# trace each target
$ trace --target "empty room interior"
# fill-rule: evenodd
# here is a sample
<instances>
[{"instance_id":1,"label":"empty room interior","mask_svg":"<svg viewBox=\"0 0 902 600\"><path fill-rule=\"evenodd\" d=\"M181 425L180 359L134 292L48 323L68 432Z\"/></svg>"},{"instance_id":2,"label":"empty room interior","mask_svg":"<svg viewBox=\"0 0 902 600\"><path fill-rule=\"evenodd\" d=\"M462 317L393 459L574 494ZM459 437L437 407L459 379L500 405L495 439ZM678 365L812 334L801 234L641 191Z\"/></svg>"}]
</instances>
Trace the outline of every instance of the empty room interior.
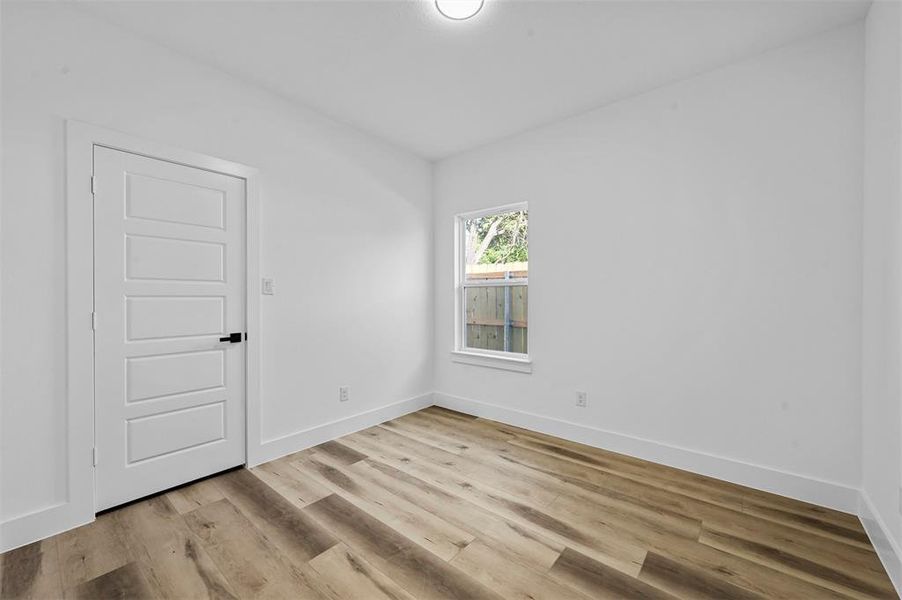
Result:
<instances>
[{"instance_id":1,"label":"empty room interior","mask_svg":"<svg viewBox=\"0 0 902 600\"><path fill-rule=\"evenodd\" d=\"M2 0L0 12L0 598L85 599L303 598L333 600L849 599L898 598L902 590L902 0L218 0L50 1Z\"/></svg>"}]
</instances>

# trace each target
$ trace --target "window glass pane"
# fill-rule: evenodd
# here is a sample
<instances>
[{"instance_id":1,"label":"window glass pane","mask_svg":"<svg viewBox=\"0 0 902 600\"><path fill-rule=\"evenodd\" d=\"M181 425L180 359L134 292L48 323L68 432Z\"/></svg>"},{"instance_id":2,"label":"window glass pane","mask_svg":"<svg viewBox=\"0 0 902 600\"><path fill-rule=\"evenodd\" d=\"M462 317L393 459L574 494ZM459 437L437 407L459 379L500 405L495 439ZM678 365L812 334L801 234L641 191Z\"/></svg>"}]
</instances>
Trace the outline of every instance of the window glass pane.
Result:
<instances>
[{"instance_id":1,"label":"window glass pane","mask_svg":"<svg viewBox=\"0 0 902 600\"><path fill-rule=\"evenodd\" d=\"M481 349L527 354L528 325L527 320L528 286L510 286L468 287L464 289L465 296L466 348Z\"/></svg>"},{"instance_id":2,"label":"window glass pane","mask_svg":"<svg viewBox=\"0 0 902 600\"><path fill-rule=\"evenodd\" d=\"M466 280L471 281L525 277L528 277L528 212L518 210L469 219L464 221L466 243L465 268Z\"/></svg>"}]
</instances>

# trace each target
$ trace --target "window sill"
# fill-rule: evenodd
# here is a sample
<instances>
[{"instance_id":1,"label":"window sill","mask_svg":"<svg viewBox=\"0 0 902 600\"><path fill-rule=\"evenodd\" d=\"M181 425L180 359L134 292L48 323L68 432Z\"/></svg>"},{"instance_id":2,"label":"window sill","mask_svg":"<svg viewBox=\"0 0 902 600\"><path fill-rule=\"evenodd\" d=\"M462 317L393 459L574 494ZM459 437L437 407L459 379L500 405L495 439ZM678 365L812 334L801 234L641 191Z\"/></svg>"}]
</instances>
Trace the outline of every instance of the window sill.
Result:
<instances>
[{"instance_id":1,"label":"window sill","mask_svg":"<svg viewBox=\"0 0 902 600\"><path fill-rule=\"evenodd\" d=\"M524 373L532 373L532 363L530 359L526 358L511 357L492 354L487 354L469 351L451 351L451 361L459 363Z\"/></svg>"}]
</instances>

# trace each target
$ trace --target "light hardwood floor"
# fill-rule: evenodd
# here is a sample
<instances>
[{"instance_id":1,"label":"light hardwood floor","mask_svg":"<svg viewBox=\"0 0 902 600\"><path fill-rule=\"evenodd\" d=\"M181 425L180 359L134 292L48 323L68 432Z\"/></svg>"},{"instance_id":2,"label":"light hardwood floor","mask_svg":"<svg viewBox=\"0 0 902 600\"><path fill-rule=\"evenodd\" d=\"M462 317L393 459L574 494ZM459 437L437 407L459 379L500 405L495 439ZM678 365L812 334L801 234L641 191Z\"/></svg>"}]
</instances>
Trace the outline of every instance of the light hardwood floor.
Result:
<instances>
[{"instance_id":1,"label":"light hardwood floor","mask_svg":"<svg viewBox=\"0 0 902 600\"><path fill-rule=\"evenodd\" d=\"M672 598L896 598L893 589L857 517L551 437L433 407L249 470L239 469L102 514L91 524L2 555L2 598L325 598L386 599L507 598L525 599Z\"/></svg>"}]
</instances>

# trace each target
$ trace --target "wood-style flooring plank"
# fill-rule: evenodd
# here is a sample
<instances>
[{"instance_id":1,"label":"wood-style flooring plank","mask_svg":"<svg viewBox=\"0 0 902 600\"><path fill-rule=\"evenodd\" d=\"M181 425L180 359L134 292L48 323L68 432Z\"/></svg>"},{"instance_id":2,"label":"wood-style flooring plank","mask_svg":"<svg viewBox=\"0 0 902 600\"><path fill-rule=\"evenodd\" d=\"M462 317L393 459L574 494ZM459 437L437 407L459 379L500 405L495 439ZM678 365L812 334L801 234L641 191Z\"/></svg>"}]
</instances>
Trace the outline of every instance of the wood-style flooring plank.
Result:
<instances>
[{"instance_id":1,"label":"wood-style flooring plank","mask_svg":"<svg viewBox=\"0 0 902 600\"><path fill-rule=\"evenodd\" d=\"M710 487L706 484L671 476L667 473L660 470L657 465L637 465L618 456L603 454L587 447L574 448L572 444L557 440L537 439L532 436L516 438L509 443L514 445L544 453L563 460L589 466L604 471L642 482L651 484L663 489L679 493L736 510L741 510L742 500L735 495L719 489Z\"/></svg>"},{"instance_id":2,"label":"wood-style flooring plank","mask_svg":"<svg viewBox=\"0 0 902 600\"><path fill-rule=\"evenodd\" d=\"M291 463L290 457L284 457L252 468L251 472L273 489L299 508L303 507L329 495L331 491L305 476Z\"/></svg>"},{"instance_id":3,"label":"wood-style flooring plank","mask_svg":"<svg viewBox=\"0 0 902 600\"><path fill-rule=\"evenodd\" d=\"M782 522L817 528L822 522L826 534L830 536L833 524L841 529L835 534L848 537L854 542L864 530L856 516L731 483L717 480L693 473L657 464L535 432L480 419L478 423L515 436L511 443L521 444L554 454L558 454L576 461L596 462L595 466L636 478L646 478L655 481L666 489L682 490L682 493L733 509L740 510Z\"/></svg>"},{"instance_id":4,"label":"wood-style flooring plank","mask_svg":"<svg viewBox=\"0 0 902 600\"><path fill-rule=\"evenodd\" d=\"M840 511L785 497L763 491L736 485L736 489L741 493L743 500L742 510L750 514L758 514L759 508L767 508L770 517L780 522L791 515L800 515L839 526L856 531L863 531L863 527L857 515Z\"/></svg>"},{"instance_id":5,"label":"wood-style flooring plank","mask_svg":"<svg viewBox=\"0 0 902 600\"><path fill-rule=\"evenodd\" d=\"M566 481L575 486L582 488L594 498L611 497L622 503L641 506L643 510L658 510L685 515L702 521L707 529L721 531L749 539L779 544L781 548L810 557L825 564L848 563L856 569L885 581L885 571L873 550L855 547L777 522L757 517L632 480L563 461L556 465L548 462L550 456L534 453L516 453L506 457L506 459Z\"/></svg>"},{"instance_id":6,"label":"wood-style flooring plank","mask_svg":"<svg viewBox=\"0 0 902 600\"><path fill-rule=\"evenodd\" d=\"M634 495L629 497L608 493L606 487L572 482L559 476L558 471L561 462L541 454L549 461L547 470L535 469L516 460L511 451L514 447L505 442L494 444L490 443L461 445L461 453L536 486L557 492L557 498L548 506L590 506L594 517L599 520L603 519L610 525L622 527L639 536L675 535L697 540L701 525L700 520L657 506L650 505ZM426 444L439 443L453 439L454 429L442 430L442 424L425 430L418 424L403 418L383 425L396 427L401 435L411 436Z\"/></svg>"},{"instance_id":7,"label":"wood-style flooring plank","mask_svg":"<svg viewBox=\"0 0 902 600\"><path fill-rule=\"evenodd\" d=\"M35 542L8 552L0 556L0 598L25 600L61 597L63 588L60 573L56 538L51 538L46 540Z\"/></svg>"},{"instance_id":8,"label":"wood-style flooring plank","mask_svg":"<svg viewBox=\"0 0 902 600\"><path fill-rule=\"evenodd\" d=\"M498 600L502 597L467 576L462 572L411 541L387 525L362 511L346 500L337 495L331 495L302 509L319 521L375 567L397 582L414 597L425 600L444 600L450 598L490 598Z\"/></svg>"},{"instance_id":9,"label":"wood-style flooring plank","mask_svg":"<svg viewBox=\"0 0 902 600\"><path fill-rule=\"evenodd\" d=\"M440 467L445 470L466 478L480 481L490 485L503 486L505 492L535 506L546 506L556 499L558 492L544 488L523 480L519 473L502 465L496 464L488 465L481 461L467 456L450 453L400 434L382 426L378 426L357 432L361 435L370 437L374 442L382 446L391 446L398 451Z\"/></svg>"},{"instance_id":10,"label":"wood-style flooring plank","mask_svg":"<svg viewBox=\"0 0 902 600\"><path fill-rule=\"evenodd\" d=\"M318 599L326 597L311 585L305 572L284 558L281 551L262 533L226 498L195 510L183 516L186 523L202 542L204 548L227 579L240 598L291 598Z\"/></svg>"},{"instance_id":11,"label":"wood-style flooring plank","mask_svg":"<svg viewBox=\"0 0 902 600\"><path fill-rule=\"evenodd\" d=\"M885 571L878 557L873 551L853 546L771 521L745 515L737 516L731 519L727 517L704 520L700 541L712 541L717 534L775 548L785 553L803 557L824 567L854 572L857 578L879 585L888 585Z\"/></svg>"},{"instance_id":12,"label":"wood-style flooring plank","mask_svg":"<svg viewBox=\"0 0 902 600\"><path fill-rule=\"evenodd\" d=\"M381 426L362 431L345 439L362 440L368 439L385 456L391 456L400 470L418 470L430 473L434 482L465 497L470 501L515 521L542 528L556 535L563 536L562 544L578 544L599 551L622 564L633 561L637 569L644 553L638 550L637 542L624 536L612 537L602 524L587 532L586 522L575 522L567 511L552 511L549 506L566 491L545 481L530 480L524 473L494 464L488 464L485 456L475 458L455 457L428 445L396 433L388 434ZM545 493L541 496L534 493L518 493L518 488L525 486L531 490L540 489ZM698 524L694 524L689 535L697 536ZM604 507L596 505L593 510L604 513ZM479 468L469 468L474 463L479 463Z\"/></svg>"},{"instance_id":13,"label":"wood-style flooring plank","mask_svg":"<svg viewBox=\"0 0 902 600\"><path fill-rule=\"evenodd\" d=\"M234 590L203 548L199 539L189 529L179 513L174 509L166 496L157 496L142 502L129 505L114 513L121 527L125 541L132 555L138 557L146 567L147 577L163 596L169 598L182 598L237 599Z\"/></svg>"},{"instance_id":14,"label":"wood-style flooring plank","mask_svg":"<svg viewBox=\"0 0 902 600\"><path fill-rule=\"evenodd\" d=\"M364 471L382 487L412 503L416 503L445 520L492 544L498 551L515 557L521 562L541 570L550 568L565 546L548 538L535 531L528 529L414 476L377 461L368 459L352 466L353 470Z\"/></svg>"},{"instance_id":15,"label":"wood-style flooring plank","mask_svg":"<svg viewBox=\"0 0 902 600\"><path fill-rule=\"evenodd\" d=\"M462 436L449 436L432 424L415 418L415 413L381 424L381 426L391 431L408 436L416 440L453 454L462 455L475 447ZM444 426L451 428L462 429L457 423L451 423Z\"/></svg>"},{"instance_id":16,"label":"wood-style flooring plank","mask_svg":"<svg viewBox=\"0 0 902 600\"><path fill-rule=\"evenodd\" d=\"M704 578L729 584L728 589L738 588L759 596L789 600L803 598L832 599L837 600L850 598L849 596L800 578L788 576L769 567L733 554L727 553L697 542L681 542L670 547L655 549L649 552L643 567L643 572L649 564L655 565L676 562L690 572ZM649 563L648 557L654 555L658 557Z\"/></svg>"},{"instance_id":17,"label":"wood-style flooring plank","mask_svg":"<svg viewBox=\"0 0 902 600\"><path fill-rule=\"evenodd\" d=\"M714 531L704 530L698 541L704 544L736 556L742 557L796 577L856 598L894 598L894 592L889 582L884 578L873 577L859 570L852 574L843 571L843 567L848 565L837 564L832 567L772 546Z\"/></svg>"},{"instance_id":18,"label":"wood-style flooring plank","mask_svg":"<svg viewBox=\"0 0 902 600\"><path fill-rule=\"evenodd\" d=\"M320 453L325 454L341 464L345 465L349 465L359 461L365 459L366 455L356 451L338 441L333 440L317 445L311 449L316 453Z\"/></svg>"},{"instance_id":19,"label":"wood-style flooring plank","mask_svg":"<svg viewBox=\"0 0 902 600\"><path fill-rule=\"evenodd\" d=\"M114 512L107 512L97 516L95 521L73 530L62 533L57 538L62 584L64 589L69 589L132 562L134 557L122 539L120 528Z\"/></svg>"},{"instance_id":20,"label":"wood-style flooring plank","mask_svg":"<svg viewBox=\"0 0 902 600\"><path fill-rule=\"evenodd\" d=\"M550 576L569 585L574 588L581 591L590 598L616 600L627 598L638 600L674 600L675 596L651 585L600 563L574 550L566 548L548 572Z\"/></svg>"},{"instance_id":21,"label":"wood-style flooring plank","mask_svg":"<svg viewBox=\"0 0 902 600\"><path fill-rule=\"evenodd\" d=\"M491 467L498 473L504 473L530 485L556 493L556 499L541 509L548 514L577 524L582 528L594 530L602 537L616 536L639 545L650 545L653 539L665 544L673 536L696 540L701 527L701 521L658 509L636 510L642 504L614 498L594 490L588 491L578 486L574 486L552 475L527 468L507 460L508 457L471 445L464 452L471 458ZM428 435L421 431L411 430L404 426L399 431L399 435ZM422 443L429 443L429 439L421 438Z\"/></svg>"},{"instance_id":22,"label":"wood-style flooring plank","mask_svg":"<svg viewBox=\"0 0 902 600\"><path fill-rule=\"evenodd\" d=\"M137 562L131 562L97 577L84 582L73 588L67 590L64 597L68 599L77 600L154 600L162 597L159 592L152 587L145 576L142 568Z\"/></svg>"},{"instance_id":23,"label":"wood-style flooring plank","mask_svg":"<svg viewBox=\"0 0 902 600\"><path fill-rule=\"evenodd\" d=\"M174 508L181 514L186 513L224 498L224 496L218 487L214 478L208 478L176 489L167 493L166 496Z\"/></svg>"},{"instance_id":24,"label":"wood-style flooring plank","mask_svg":"<svg viewBox=\"0 0 902 600\"><path fill-rule=\"evenodd\" d=\"M455 494L510 521L564 545L574 547L604 563L634 574L638 573L646 551L628 540L605 536L593 531L585 531L576 525L550 515L541 508L509 492L507 478L499 478L494 482L497 487L492 487L475 478L464 475L443 463L438 465L428 459L419 458L419 448L408 444L400 448L381 431L366 430L344 437L345 443L358 445L366 450L370 457L416 477L423 479L449 493Z\"/></svg>"},{"instance_id":25,"label":"wood-style flooring plank","mask_svg":"<svg viewBox=\"0 0 902 600\"><path fill-rule=\"evenodd\" d=\"M840 525L808 515L757 505L752 510L743 497L744 490L732 484L726 484L719 490L712 481L699 482L696 475L692 474L668 479L667 474L651 468L644 471L630 462L620 463L606 455L602 456L597 449L571 449L572 442L551 442L543 440L520 438L509 442L514 445L559 457L563 460L591 467L604 472L664 490L728 509L735 512L757 517L865 549L870 549L870 544L863 530Z\"/></svg>"},{"instance_id":26,"label":"wood-style flooring plank","mask_svg":"<svg viewBox=\"0 0 902 600\"><path fill-rule=\"evenodd\" d=\"M246 517L296 564L302 564L337 544L338 540L306 515L297 507L250 472L242 469L225 474L217 479L217 484L233 505L237 507Z\"/></svg>"},{"instance_id":27,"label":"wood-style flooring plank","mask_svg":"<svg viewBox=\"0 0 902 600\"><path fill-rule=\"evenodd\" d=\"M350 549L342 542L310 561L311 567L333 588L340 598L375 600L416 600L395 582Z\"/></svg>"},{"instance_id":28,"label":"wood-style flooring plank","mask_svg":"<svg viewBox=\"0 0 902 600\"><path fill-rule=\"evenodd\" d=\"M869 538L860 523L853 526L846 524L838 524L834 521L814 516L753 503L744 500L742 509L744 513L760 517L830 538L868 550L872 549Z\"/></svg>"},{"instance_id":29,"label":"wood-style flooring plank","mask_svg":"<svg viewBox=\"0 0 902 600\"><path fill-rule=\"evenodd\" d=\"M326 464L315 458L309 458L296 463L297 468L304 474L315 480L367 513L383 522L442 559L449 560L474 539L474 535L455 526L415 504L408 501L381 487L363 472L345 469L336 464Z\"/></svg>"},{"instance_id":30,"label":"wood-style flooring plank","mask_svg":"<svg viewBox=\"0 0 902 600\"><path fill-rule=\"evenodd\" d=\"M590 600L590 598L573 588L548 577L541 573L519 563L514 559L477 540L470 544L453 559L450 563L472 578L509 600Z\"/></svg>"},{"instance_id":31,"label":"wood-style flooring plank","mask_svg":"<svg viewBox=\"0 0 902 600\"><path fill-rule=\"evenodd\" d=\"M649 552L640 575L640 579L658 588L663 589L678 597L690 600L703 599L720 600L726 598L733 600L760 600L762 596L734 585L722 579L675 560Z\"/></svg>"}]
</instances>

